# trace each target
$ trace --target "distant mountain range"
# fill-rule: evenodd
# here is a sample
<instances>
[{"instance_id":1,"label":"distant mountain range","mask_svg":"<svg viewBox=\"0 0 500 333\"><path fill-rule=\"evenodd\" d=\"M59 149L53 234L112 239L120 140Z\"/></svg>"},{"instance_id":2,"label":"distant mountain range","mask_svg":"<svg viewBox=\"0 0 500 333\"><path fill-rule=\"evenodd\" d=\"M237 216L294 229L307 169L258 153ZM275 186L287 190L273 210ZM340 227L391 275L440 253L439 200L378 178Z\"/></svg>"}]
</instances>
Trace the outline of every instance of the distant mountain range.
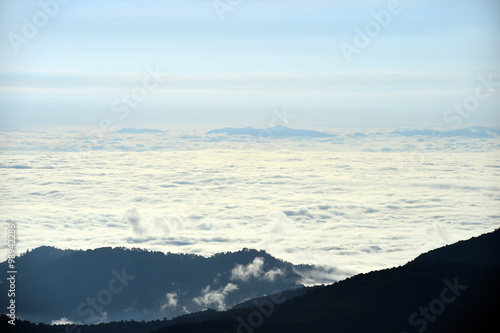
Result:
<instances>
[{"instance_id":1,"label":"distant mountain range","mask_svg":"<svg viewBox=\"0 0 500 333\"><path fill-rule=\"evenodd\" d=\"M338 136L339 135L325 133L312 130L301 130L293 129L282 126L276 126L271 128L263 129L258 129L250 127L240 128L227 128L217 129L207 132L208 135L213 134L224 134L232 136L241 135L250 136L263 139L271 139L290 138L294 137L305 138L329 138Z\"/></svg>"},{"instance_id":2,"label":"distant mountain range","mask_svg":"<svg viewBox=\"0 0 500 333\"><path fill-rule=\"evenodd\" d=\"M229 136L249 136L263 140L274 139L297 138L330 138L339 137L339 135L311 130L304 130L294 129L282 126L275 126L264 129L258 129L250 127L240 128L225 128L212 130L206 133L207 135L222 134ZM451 130L447 131L443 130L421 129L401 130L389 132L390 134L408 137L421 136L427 136L435 138L465 137L472 138L494 138L500 136L500 128L477 126L471 127ZM165 133L167 132L157 129L141 129L130 127L125 127L115 132L125 134L143 134L147 133L152 134ZM367 134L359 132L348 134L345 137L354 138L364 138L374 134ZM182 135L181 139L201 138L198 136ZM375 133L379 135L382 133Z\"/></svg>"},{"instance_id":3,"label":"distant mountain range","mask_svg":"<svg viewBox=\"0 0 500 333\"><path fill-rule=\"evenodd\" d=\"M161 130L155 129L138 129L131 127L125 127L115 132L118 133L135 134L154 133L164 133L166 132Z\"/></svg>"},{"instance_id":4,"label":"distant mountain range","mask_svg":"<svg viewBox=\"0 0 500 333\"><path fill-rule=\"evenodd\" d=\"M455 137L484 138L492 138L500 136L500 129L480 126L459 129L447 131L433 130L428 129L418 130L414 130L394 131L390 134L394 134L408 137L417 136L429 136L437 138L446 137L444 138Z\"/></svg>"},{"instance_id":5,"label":"distant mountain range","mask_svg":"<svg viewBox=\"0 0 500 333\"><path fill-rule=\"evenodd\" d=\"M123 321L99 325L63 326L35 325L25 321L18 321L15 326L7 324L7 317L0 318L0 331L5 332L76 332L78 328L84 333L112 332L130 333L153 332L161 333L200 332L209 333L234 332L238 333L297 332L365 332L376 333L451 332L455 333L476 332L494 332L499 330L498 315L500 308L500 230L431 251L418 257L404 266L358 275L330 285L272 293L265 297L247 301L226 311L208 310L178 317L171 320L159 320L148 322ZM142 293L148 293L151 287L142 284ZM252 262L251 256L258 253L252 251L245 251L250 255L246 262ZM47 265L50 254L46 256L41 266ZM61 253L52 251L60 259L64 258ZM91 264L95 257L87 258ZM129 257L134 251L125 252ZM30 303L19 303L26 307ZM78 286L71 293L77 292ZM87 273L86 278L93 276Z\"/></svg>"}]
</instances>

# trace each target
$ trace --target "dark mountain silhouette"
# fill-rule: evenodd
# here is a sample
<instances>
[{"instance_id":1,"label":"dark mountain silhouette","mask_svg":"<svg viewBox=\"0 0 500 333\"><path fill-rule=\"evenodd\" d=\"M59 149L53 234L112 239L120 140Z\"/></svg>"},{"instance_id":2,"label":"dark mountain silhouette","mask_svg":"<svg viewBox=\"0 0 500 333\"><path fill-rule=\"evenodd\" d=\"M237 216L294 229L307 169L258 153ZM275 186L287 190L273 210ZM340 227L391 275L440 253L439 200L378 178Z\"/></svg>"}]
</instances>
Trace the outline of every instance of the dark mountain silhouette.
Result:
<instances>
[{"instance_id":1,"label":"dark mountain silhouette","mask_svg":"<svg viewBox=\"0 0 500 333\"><path fill-rule=\"evenodd\" d=\"M137 323L126 322L77 327L83 332L145 332L169 333L192 332L216 333L319 332L368 332L372 333L453 332L494 332L499 330L497 315L500 308L500 267L498 263L500 229L487 234L440 248L422 255L404 266L358 275L330 285L277 293L266 297L247 301L227 311L208 310L161 322ZM64 327L41 325L34 327L28 322L18 322L15 329L6 323L6 318L1 318L0 329L10 332L25 332L19 329L25 328L32 332L64 332Z\"/></svg>"},{"instance_id":2,"label":"dark mountain silhouette","mask_svg":"<svg viewBox=\"0 0 500 333\"><path fill-rule=\"evenodd\" d=\"M161 329L157 333L168 332L246 332L435 332L486 332L497 331L500 325L497 316L500 306L500 267L498 263L500 251L500 229L494 232L434 250L420 256L404 266L355 276L328 286L311 288L302 296L294 298L281 304L263 304L243 309L226 311L224 315L213 315L213 320L200 323L189 323Z\"/></svg>"},{"instance_id":3,"label":"dark mountain silhouette","mask_svg":"<svg viewBox=\"0 0 500 333\"><path fill-rule=\"evenodd\" d=\"M293 129L282 126L276 126L266 129L257 129L249 127L243 128L228 128L216 129L208 132L205 134L226 134L231 136L242 135L250 136L262 139L266 139L289 138L293 137L304 138L324 138L335 137L338 135L321 132L310 130L301 130Z\"/></svg>"},{"instance_id":4,"label":"dark mountain silhouette","mask_svg":"<svg viewBox=\"0 0 500 333\"><path fill-rule=\"evenodd\" d=\"M189 312L199 311L211 307L221 310L234 305L244 300L268 294L274 290L285 290L299 286L300 276L295 272L292 264L276 259L265 252L245 249L234 253L223 253L207 258L201 256L144 251L139 249L105 248L83 251L61 250L42 246L18 258L16 263L21 273L17 277L16 303L23 304L18 310L19 317L32 321L50 323L54 320L65 318L72 321L92 324L96 322L126 319L151 320L166 317L170 318ZM0 285L2 295L7 294L7 283ZM5 309L8 301L6 297L2 297L0 306ZM0 265L1 271L7 271L6 261Z\"/></svg>"},{"instance_id":5,"label":"dark mountain silhouette","mask_svg":"<svg viewBox=\"0 0 500 333\"><path fill-rule=\"evenodd\" d=\"M413 262L423 263L424 262L454 262L465 263L482 267L500 267L500 233L498 230L495 232L484 234L478 237L474 237L468 240L462 241L422 254L413 260Z\"/></svg>"}]
</instances>

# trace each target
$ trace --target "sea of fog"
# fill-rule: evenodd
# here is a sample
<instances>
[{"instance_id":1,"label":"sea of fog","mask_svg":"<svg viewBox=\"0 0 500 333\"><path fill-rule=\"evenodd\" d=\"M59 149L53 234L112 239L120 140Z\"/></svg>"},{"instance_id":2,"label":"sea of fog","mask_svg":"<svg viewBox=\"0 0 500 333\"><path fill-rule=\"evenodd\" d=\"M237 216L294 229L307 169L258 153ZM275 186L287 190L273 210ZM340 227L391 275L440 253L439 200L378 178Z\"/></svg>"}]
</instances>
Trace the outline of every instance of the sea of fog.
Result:
<instances>
[{"instance_id":1,"label":"sea of fog","mask_svg":"<svg viewBox=\"0 0 500 333\"><path fill-rule=\"evenodd\" d=\"M109 134L98 140L85 139L80 130L55 132L1 132L0 164L1 198L0 204L1 236L7 238L7 222L17 222L18 253L43 245L74 249L84 249L111 246L137 247L166 252L194 253L204 255L247 248L264 249L275 256L294 263L307 263L337 267L336 279L357 273L404 264L423 252L493 230L500 226L500 159L498 138L471 138L465 137L435 138L423 136L405 137L378 132L366 136L345 134L329 139L287 139L273 140L226 136L209 136L180 133ZM7 256L6 242L1 242L1 259Z\"/></svg>"}]
</instances>

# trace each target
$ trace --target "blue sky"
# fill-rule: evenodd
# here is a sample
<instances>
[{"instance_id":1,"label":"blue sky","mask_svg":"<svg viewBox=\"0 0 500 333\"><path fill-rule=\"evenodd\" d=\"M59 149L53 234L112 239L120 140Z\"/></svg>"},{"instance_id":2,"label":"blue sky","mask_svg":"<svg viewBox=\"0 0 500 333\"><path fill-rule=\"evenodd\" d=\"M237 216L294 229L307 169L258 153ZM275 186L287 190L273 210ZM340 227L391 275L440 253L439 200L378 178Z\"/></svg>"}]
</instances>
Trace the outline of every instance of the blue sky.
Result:
<instances>
[{"instance_id":1,"label":"blue sky","mask_svg":"<svg viewBox=\"0 0 500 333\"><path fill-rule=\"evenodd\" d=\"M274 108L286 108L297 115L296 127L428 126L446 127L443 113L475 92L481 77L500 81L500 2L494 0L452 1L402 0L397 7L394 1L305 1L241 0L205 1L65 0L27 1L1 0L0 8L0 125L7 127L72 126L96 126L105 117L122 126L183 127L266 126ZM163 71L162 80L134 105L123 119L112 108L113 103L134 90L148 75L148 68ZM461 125L499 123L499 86L462 120ZM355 47L356 29L365 30L370 24L378 28L369 39L369 45L361 47L347 60L340 45L348 44ZM376 23L373 13L387 12L390 5L398 9L382 24ZM35 33L23 26L39 22Z\"/></svg>"}]
</instances>

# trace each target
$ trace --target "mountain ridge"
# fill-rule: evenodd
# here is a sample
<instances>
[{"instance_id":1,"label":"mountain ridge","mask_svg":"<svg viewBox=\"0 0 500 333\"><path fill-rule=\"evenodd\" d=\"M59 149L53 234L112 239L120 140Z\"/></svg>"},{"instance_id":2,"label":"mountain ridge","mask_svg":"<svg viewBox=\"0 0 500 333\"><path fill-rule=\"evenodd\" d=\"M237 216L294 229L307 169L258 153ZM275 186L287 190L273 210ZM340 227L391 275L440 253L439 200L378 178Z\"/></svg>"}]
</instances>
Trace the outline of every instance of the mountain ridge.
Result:
<instances>
[{"instance_id":1,"label":"mountain ridge","mask_svg":"<svg viewBox=\"0 0 500 333\"><path fill-rule=\"evenodd\" d=\"M110 332L163 333L197 332L214 333L226 332L249 333L285 332L289 333L302 332L399 332L403 333L418 332L487 332L500 327L496 318L500 307L500 265L498 265L500 229L488 233L426 252L402 266L359 274L326 286L318 286L296 291L283 291L260 298L246 301L225 311L217 311L210 309L165 321L143 322L121 322L81 327L83 331L90 333ZM64 326L39 325L33 333L47 332L51 329L64 330ZM9 332L23 332L6 326L6 321L0 319L0 328L7 327ZM28 322L19 322L21 326L30 327ZM489 254L486 259L474 261L483 257L485 253ZM463 257L463 253L470 253L470 256Z\"/></svg>"},{"instance_id":2,"label":"mountain ridge","mask_svg":"<svg viewBox=\"0 0 500 333\"><path fill-rule=\"evenodd\" d=\"M262 296L274 290L284 290L300 286L301 276L295 272L294 265L276 258L262 250L245 249L235 252L219 253L209 257L190 254L179 254L156 252L139 249L114 248L106 247L90 250L61 250L50 247L41 247L28 252L16 259L16 265L23 268L23 273L17 276L17 287L16 300L25 304L19 311L19 316L26 319L48 323L63 318L73 321L92 323L125 319L152 320L166 316L171 317L212 307L222 310L246 299ZM7 284L1 284L0 289L1 294L7 293ZM7 262L0 263L0 269L7 272ZM2 298L0 306L8 306L6 298ZM97 306L92 303L92 299L97 299ZM146 290L141 286L147 286Z\"/></svg>"}]
</instances>

